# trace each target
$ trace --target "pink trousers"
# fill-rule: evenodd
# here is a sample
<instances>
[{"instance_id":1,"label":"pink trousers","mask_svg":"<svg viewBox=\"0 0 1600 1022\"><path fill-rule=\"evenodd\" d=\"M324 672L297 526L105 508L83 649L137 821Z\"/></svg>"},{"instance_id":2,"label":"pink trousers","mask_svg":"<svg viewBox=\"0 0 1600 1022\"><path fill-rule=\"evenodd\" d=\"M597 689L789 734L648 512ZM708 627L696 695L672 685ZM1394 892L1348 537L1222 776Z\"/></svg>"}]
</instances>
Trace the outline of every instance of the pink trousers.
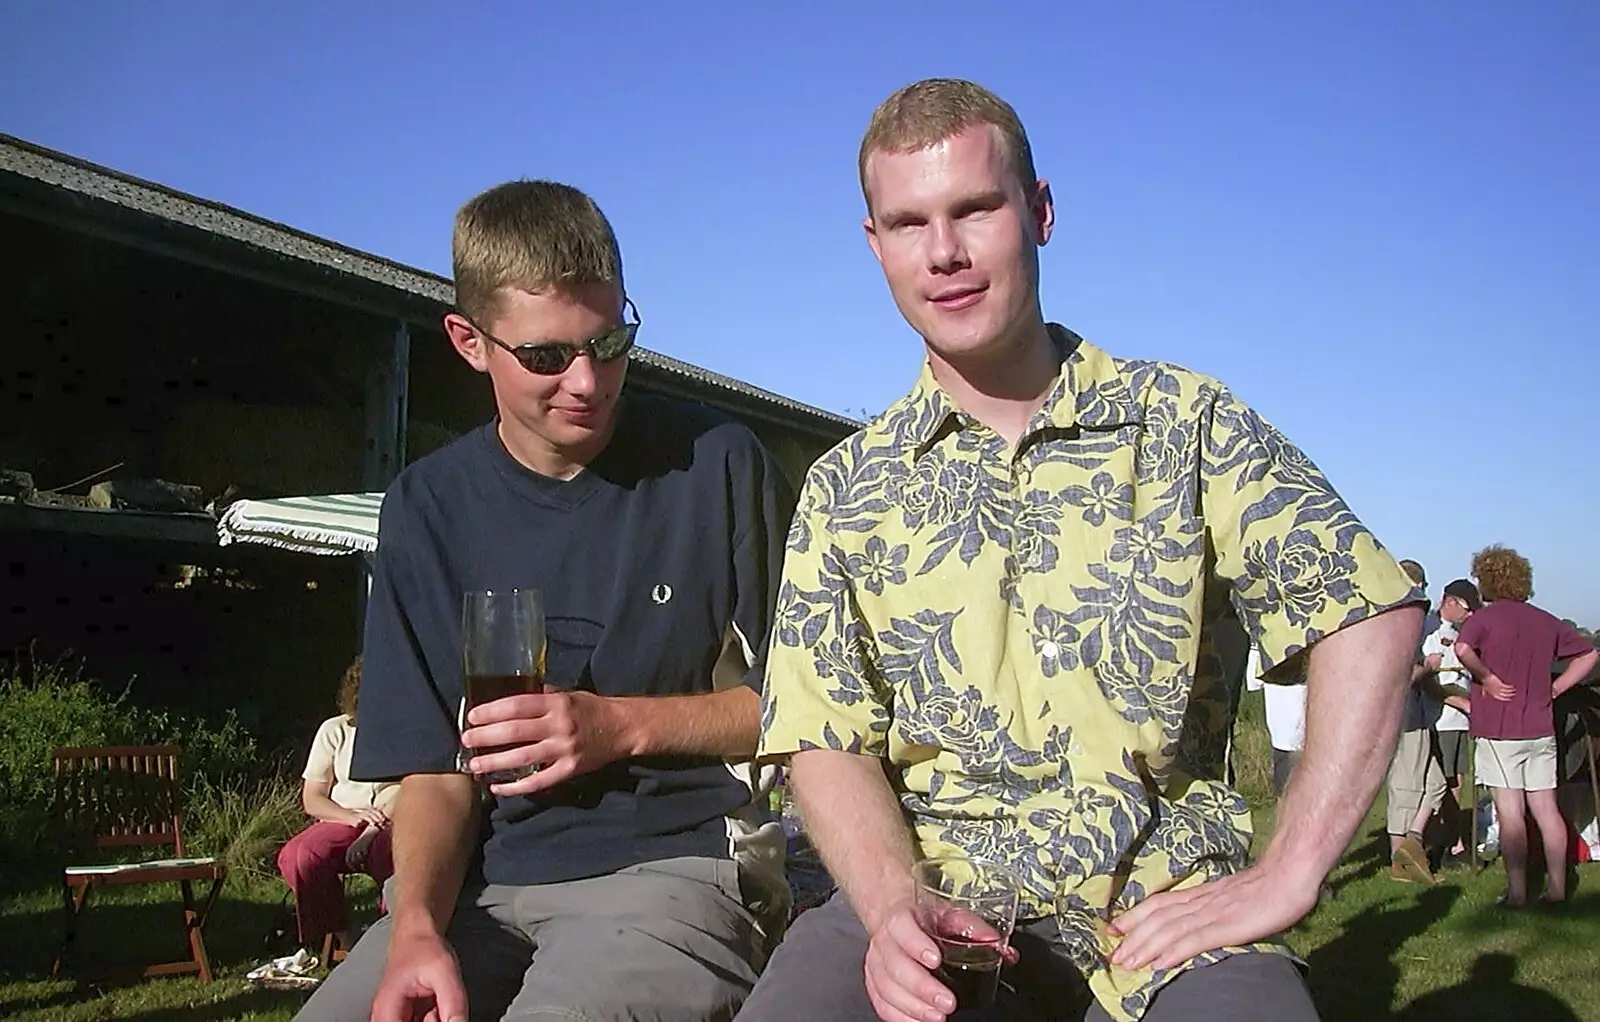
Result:
<instances>
[{"instance_id":1,"label":"pink trousers","mask_svg":"<svg viewBox=\"0 0 1600 1022\"><path fill-rule=\"evenodd\" d=\"M278 869L294 895L300 943L307 945L317 943L327 934L345 929L349 923L342 878L346 872L345 857L347 851L361 833L360 827L326 821L317 821L285 843L278 856ZM385 829L370 844L363 871L381 886L393 872L390 830Z\"/></svg>"}]
</instances>

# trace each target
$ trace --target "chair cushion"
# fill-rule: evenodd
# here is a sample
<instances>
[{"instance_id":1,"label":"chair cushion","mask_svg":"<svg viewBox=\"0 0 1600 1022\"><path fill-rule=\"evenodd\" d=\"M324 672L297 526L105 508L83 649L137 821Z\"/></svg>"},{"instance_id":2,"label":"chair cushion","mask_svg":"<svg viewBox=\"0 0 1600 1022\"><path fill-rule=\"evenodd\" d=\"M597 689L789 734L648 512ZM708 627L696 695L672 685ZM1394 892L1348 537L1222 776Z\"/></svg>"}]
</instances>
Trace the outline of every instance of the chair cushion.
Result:
<instances>
[{"instance_id":1,"label":"chair cushion","mask_svg":"<svg viewBox=\"0 0 1600 1022\"><path fill-rule=\"evenodd\" d=\"M67 866L64 871L66 876L117 876L172 869L202 868L216 865L219 861L214 857L187 857L118 864Z\"/></svg>"}]
</instances>

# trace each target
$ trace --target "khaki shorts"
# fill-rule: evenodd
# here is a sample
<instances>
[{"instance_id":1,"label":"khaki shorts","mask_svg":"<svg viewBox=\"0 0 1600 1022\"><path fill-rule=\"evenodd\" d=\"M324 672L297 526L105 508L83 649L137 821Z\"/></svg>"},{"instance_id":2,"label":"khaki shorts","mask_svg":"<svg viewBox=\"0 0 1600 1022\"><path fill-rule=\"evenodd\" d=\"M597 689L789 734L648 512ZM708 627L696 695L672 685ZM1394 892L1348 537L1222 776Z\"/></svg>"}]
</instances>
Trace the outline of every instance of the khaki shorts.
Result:
<instances>
[{"instance_id":1,"label":"khaki shorts","mask_svg":"<svg viewBox=\"0 0 1600 1022\"><path fill-rule=\"evenodd\" d=\"M1552 737L1524 740L1499 740L1478 738L1475 747L1475 779L1477 784L1489 787L1533 791L1551 790L1557 788L1557 740Z\"/></svg>"},{"instance_id":2,"label":"khaki shorts","mask_svg":"<svg viewBox=\"0 0 1600 1022\"><path fill-rule=\"evenodd\" d=\"M1448 790L1443 773L1434 751L1431 730L1424 728L1402 732L1389 770L1387 790L1387 832L1391 835L1402 836L1408 833L1415 818L1425 805L1430 815L1439 809Z\"/></svg>"}]
</instances>

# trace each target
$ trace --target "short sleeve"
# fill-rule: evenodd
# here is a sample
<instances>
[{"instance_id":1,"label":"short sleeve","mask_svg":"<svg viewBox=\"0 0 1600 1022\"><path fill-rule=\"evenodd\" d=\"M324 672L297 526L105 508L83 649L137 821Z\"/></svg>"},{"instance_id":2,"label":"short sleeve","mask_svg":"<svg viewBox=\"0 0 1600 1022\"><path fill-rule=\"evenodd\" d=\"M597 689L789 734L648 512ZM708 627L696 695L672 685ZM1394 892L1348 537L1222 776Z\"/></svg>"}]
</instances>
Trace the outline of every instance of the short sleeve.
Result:
<instances>
[{"instance_id":1,"label":"short sleeve","mask_svg":"<svg viewBox=\"0 0 1600 1022\"><path fill-rule=\"evenodd\" d=\"M1217 392L1203 425L1201 479L1203 509L1219 573L1232 582L1241 615L1260 652L1267 673L1337 629L1394 608L1427 601L1396 562L1353 513L1312 462L1263 418L1223 389Z\"/></svg>"},{"instance_id":2,"label":"short sleeve","mask_svg":"<svg viewBox=\"0 0 1600 1022\"><path fill-rule=\"evenodd\" d=\"M338 750L338 735L340 718L335 717L323 722L314 736L302 778L308 781L336 782L335 763Z\"/></svg>"},{"instance_id":3,"label":"short sleeve","mask_svg":"<svg viewBox=\"0 0 1600 1022\"><path fill-rule=\"evenodd\" d=\"M1464 645L1474 650L1481 650L1481 645L1487 632L1490 615L1481 611L1469 617L1460 630L1457 637L1457 643Z\"/></svg>"},{"instance_id":4,"label":"short sleeve","mask_svg":"<svg viewBox=\"0 0 1600 1022\"><path fill-rule=\"evenodd\" d=\"M1594 647L1589 641L1584 639L1574 626L1563 621L1560 626L1557 642L1556 660L1566 660L1583 655L1592 651Z\"/></svg>"},{"instance_id":5,"label":"short sleeve","mask_svg":"<svg viewBox=\"0 0 1600 1022\"><path fill-rule=\"evenodd\" d=\"M1430 611L1425 615L1421 634L1421 638L1415 662L1419 665L1423 663L1430 651L1429 646L1430 641L1438 630L1443 626L1442 620L1436 612Z\"/></svg>"},{"instance_id":6,"label":"short sleeve","mask_svg":"<svg viewBox=\"0 0 1600 1022\"><path fill-rule=\"evenodd\" d=\"M364 781L392 780L419 773L445 773L455 771L459 741L457 719L464 688L460 665L459 606L449 598L454 589L442 578L442 570L426 561L412 546L403 495L393 486L380 514L380 536L367 603L363 649L362 688L351 767L352 779Z\"/></svg>"},{"instance_id":7,"label":"short sleeve","mask_svg":"<svg viewBox=\"0 0 1600 1022\"><path fill-rule=\"evenodd\" d=\"M763 699L761 758L778 759L798 751L823 748L881 757L887 752L886 738L890 713L888 696L876 679L870 647L870 631L862 622L844 566L845 555L834 542L818 476L814 467L789 532L772 639L768 651Z\"/></svg>"}]
</instances>

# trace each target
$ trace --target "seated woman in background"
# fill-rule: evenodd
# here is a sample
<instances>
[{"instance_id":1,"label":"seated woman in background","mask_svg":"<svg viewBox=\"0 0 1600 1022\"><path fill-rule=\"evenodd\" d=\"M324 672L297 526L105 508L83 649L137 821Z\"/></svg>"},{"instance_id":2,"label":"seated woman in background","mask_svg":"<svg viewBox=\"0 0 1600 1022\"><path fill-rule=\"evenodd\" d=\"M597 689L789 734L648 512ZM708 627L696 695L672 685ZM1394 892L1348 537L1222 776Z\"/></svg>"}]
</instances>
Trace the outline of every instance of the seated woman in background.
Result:
<instances>
[{"instance_id":1,"label":"seated woman in background","mask_svg":"<svg viewBox=\"0 0 1600 1022\"><path fill-rule=\"evenodd\" d=\"M345 672L338 695L339 714L323 722L315 735L303 777L302 806L316 822L285 843L278 857L278 868L294 895L300 944L313 947L330 933L336 934L342 948L353 945L341 875L363 871L381 886L393 871L390 824L393 804L399 793L399 784L352 781L349 776L355 731L355 718L362 663L359 655Z\"/></svg>"}]
</instances>

